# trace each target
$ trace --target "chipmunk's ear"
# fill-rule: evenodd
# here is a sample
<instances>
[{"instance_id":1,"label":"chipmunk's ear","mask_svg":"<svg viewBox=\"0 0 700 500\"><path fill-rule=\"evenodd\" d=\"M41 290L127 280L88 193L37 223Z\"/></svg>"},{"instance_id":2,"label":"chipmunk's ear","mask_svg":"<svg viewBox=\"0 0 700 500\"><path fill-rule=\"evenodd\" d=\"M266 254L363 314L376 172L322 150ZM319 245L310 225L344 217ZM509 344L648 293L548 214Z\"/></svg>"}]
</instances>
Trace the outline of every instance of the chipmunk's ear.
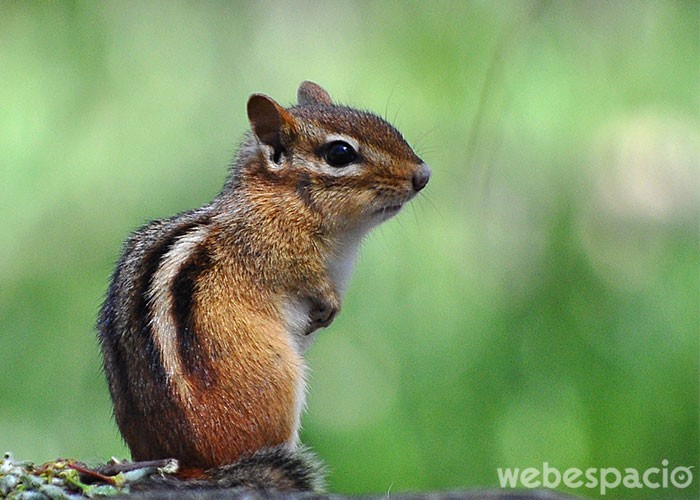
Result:
<instances>
[{"instance_id":1,"label":"chipmunk's ear","mask_svg":"<svg viewBox=\"0 0 700 500\"><path fill-rule=\"evenodd\" d=\"M331 97L327 91L315 83L309 81L305 81L300 84L297 94L298 106L317 105L322 105L327 106L333 104Z\"/></svg>"},{"instance_id":2,"label":"chipmunk's ear","mask_svg":"<svg viewBox=\"0 0 700 500\"><path fill-rule=\"evenodd\" d=\"M247 108L248 117L253 131L257 137L262 143L272 147L276 153L281 152L284 148L282 141L283 132L291 132L295 127L295 121L291 114L270 97L262 94L252 94L248 101Z\"/></svg>"}]
</instances>

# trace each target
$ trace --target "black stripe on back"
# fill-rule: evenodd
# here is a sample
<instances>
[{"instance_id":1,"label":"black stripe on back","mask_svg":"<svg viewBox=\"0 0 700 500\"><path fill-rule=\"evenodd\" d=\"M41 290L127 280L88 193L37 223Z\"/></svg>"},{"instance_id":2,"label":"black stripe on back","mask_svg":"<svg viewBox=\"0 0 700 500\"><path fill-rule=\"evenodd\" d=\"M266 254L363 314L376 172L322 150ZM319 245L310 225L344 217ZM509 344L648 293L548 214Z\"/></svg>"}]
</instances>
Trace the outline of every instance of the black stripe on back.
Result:
<instances>
[{"instance_id":1,"label":"black stripe on back","mask_svg":"<svg viewBox=\"0 0 700 500\"><path fill-rule=\"evenodd\" d=\"M153 278L166 254L172 249L177 240L200 225L205 224L207 220L202 221L192 221L175 227L167 237L146 251L141 260L141 272L136 282L136 301L133 318L136 318L135 330L141 337L144 343L147 357L150 361L150 370L159 384L165 385L167 381L166 374L161 361L161 355L155 342L151 324L151 310L148 297Z\"/></svg>"},{"instance_id":2,"label":"black stripe on back","mask_svg":"<svg viewBox=\"0 0 700 500\"><path fill-rule=\"evenodd\" d=\"M198 277L211 266L211 258L205 245L199 245L188 260L181 267L171 286L171 294L173 299L172 308L172 314L176 329L179 354L181 358L184 370L195 377L206 386L213 382L211 373L207 369L207 353L203 351L202 347L199 342L194 319L195 297Z\"/></svg>"}]
</instances>

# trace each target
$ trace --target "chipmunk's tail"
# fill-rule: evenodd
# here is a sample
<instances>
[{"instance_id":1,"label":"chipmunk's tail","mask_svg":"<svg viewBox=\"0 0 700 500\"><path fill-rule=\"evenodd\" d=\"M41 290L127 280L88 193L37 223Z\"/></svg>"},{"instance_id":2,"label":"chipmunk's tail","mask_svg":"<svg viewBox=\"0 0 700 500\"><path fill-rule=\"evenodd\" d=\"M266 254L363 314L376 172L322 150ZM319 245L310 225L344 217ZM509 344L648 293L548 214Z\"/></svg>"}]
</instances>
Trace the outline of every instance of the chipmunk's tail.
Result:
<instances>
[{"instance_id":1,"label":"chipmunk's tail","mask_svg":"<svg viewBox=\"0 0 700 500\"><path fill-rule=\"evenodd\" d=\"M136 491L165 493L180 490L189 490L198 489L202 490L240 488L255 490L291 492L322 492L325 486L325 468L312 452L302 447L291 449L285 445L263 448L249 455L243 456L237 462L201 472L183 470L177 475L154 476L131 489Z\"/></svg>"},{"instance_id":2,"label":"chipmunk's tail","mask_svg":"<svg viewBox=\"0 0 700 500\"><path fill-rule=\"evenodd\" d=\"M277 447L263 448L248 456L244 456L235 463L217 468L209 471L210 478L209 482L214 481L220 487L226 488L233 487L244 487L254 489L276 490L283 491L306 491L321 492L325 487L325 468L313 453L306 448L298 448L291 450L286 446L282 445Z\"/></svg>"}]
</instances>

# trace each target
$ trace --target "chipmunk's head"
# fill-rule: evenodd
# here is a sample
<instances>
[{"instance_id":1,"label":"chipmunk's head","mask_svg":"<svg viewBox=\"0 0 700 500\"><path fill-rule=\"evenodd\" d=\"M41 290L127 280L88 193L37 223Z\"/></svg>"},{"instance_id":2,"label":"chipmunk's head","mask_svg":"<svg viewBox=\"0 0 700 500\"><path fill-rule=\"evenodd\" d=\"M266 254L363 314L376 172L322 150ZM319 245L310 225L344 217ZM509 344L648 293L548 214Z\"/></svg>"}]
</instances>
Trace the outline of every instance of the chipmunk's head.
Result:
<instances>
[{"instance_id":1,"label":"chipmunk's head","mask_svg":"<svg viewBox=\"0 0 700 500\"><path fill-rule=\"evenodd\" d=\"M330 227L368 229L396 214L402 206L426 186L430 176L430 169L414 152L397 130L383 119L371 113L335 104L328 93L318 85L308 81L302 83L298 90L298 105L285 109L270 97L260 94L251 95L247 109L253 133L254 147L258 148L259 159L257 173L270 181L286 185L312 210L324 215Z\"/></svg>"}]
</instances>

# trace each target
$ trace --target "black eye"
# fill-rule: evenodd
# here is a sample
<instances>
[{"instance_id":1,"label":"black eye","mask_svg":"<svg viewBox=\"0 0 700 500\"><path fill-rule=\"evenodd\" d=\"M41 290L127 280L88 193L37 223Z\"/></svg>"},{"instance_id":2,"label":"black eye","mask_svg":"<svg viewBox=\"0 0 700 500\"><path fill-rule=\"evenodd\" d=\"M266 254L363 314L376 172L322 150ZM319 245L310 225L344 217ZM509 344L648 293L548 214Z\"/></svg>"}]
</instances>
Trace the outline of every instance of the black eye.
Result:
<instances>
[{"instance_id":1,"label":"black eye","mask_svg":"<svg viewBox=\"0 0 700 500\"><path fill-rule=\"evenodd\" d=\"M354 148L349 144L343 141L334 141L327 144L325 147L323 155L326 162L333 167L344 167L356 160L358 155Z\"/></svg>"}]
</instances>

